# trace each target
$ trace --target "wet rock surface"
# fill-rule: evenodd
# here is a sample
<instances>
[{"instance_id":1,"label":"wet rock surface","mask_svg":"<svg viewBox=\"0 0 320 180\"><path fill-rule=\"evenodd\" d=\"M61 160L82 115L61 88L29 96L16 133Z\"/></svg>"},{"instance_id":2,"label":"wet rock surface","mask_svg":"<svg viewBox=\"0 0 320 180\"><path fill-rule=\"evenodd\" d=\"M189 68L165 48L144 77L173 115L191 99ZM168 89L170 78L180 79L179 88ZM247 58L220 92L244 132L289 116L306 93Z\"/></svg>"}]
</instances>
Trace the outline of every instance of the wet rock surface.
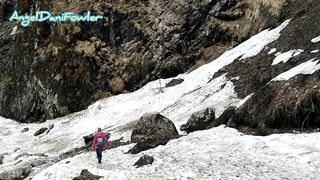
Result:
<instances>
[{"instance_id":1,"label":"wet rock surface","mask_svg":"<svg viewBox=\"0 0 320 180\"><path fill-rule=\"evenodd\" d=\"M137 168L147 165L152 164L154 161L154 157L146 155L143 156L139 158L139 160L133 165L136 166Z\"/></svg>"},{"instance_id":2,"label":"wet rock surface","mask_svg":"<svg viewBox=\"0 0 320 180\"><path fill-rule=\"evenodd\" d=\"M273 25L278 22L282 11L283 0L268 1L232 0L206 1L182 0L173 1L167 0L135 1L137 0L107 2L100 0L95 2L78 0L74 3L68 3L58 0L41 2L35 1L6 1L0 1L0 60L0 115L9 118L22 122L40 122L84 109L94 101L112 95L135 90L154 79L171 77L195 68L214 59L222 53L265 28ZM6 21L14 9L18 9L20 13L32 13L37 7L47 9L57 14L67 10L79 13L89 10L104 16L104 20L94 23L56 24L42 23L34 24L27 28L22 28L16 23Z\"/></svg>"},{"instance_id":3,"label":"wet rock surface","mask_svg":"<svg viewBox=\"0 0 320 180\"><path fill-rule=\"evenodd\" d=\"M179 135L175 126L173 122L160 114L145 114L140 120L134 129L131 136L131 142L136 143L137 143L129 152L133 154L136 154L142 151L152 148L156 147L159 145L164 145L170 140L178 137Z\"/></svg>"}]
</instances>

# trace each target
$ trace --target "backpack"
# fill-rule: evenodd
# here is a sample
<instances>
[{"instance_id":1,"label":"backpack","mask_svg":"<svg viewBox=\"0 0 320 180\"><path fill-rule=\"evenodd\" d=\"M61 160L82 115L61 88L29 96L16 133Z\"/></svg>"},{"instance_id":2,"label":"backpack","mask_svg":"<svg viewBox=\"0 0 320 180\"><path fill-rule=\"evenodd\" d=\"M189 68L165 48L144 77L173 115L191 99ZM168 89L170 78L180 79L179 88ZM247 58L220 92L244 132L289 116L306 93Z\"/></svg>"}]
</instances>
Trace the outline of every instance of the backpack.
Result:
<instances>
[{"instance_id":1,"label":"backpack","mask_svg":"<svg viewBox=\"0 0 320 180\"><path fill-rule=\"evenodd\" d=\"M105 144L103 139L104 138L100 137L97 139L97 143L96 143L98 147L104 147Z\"/></svg>"}]
</instances>

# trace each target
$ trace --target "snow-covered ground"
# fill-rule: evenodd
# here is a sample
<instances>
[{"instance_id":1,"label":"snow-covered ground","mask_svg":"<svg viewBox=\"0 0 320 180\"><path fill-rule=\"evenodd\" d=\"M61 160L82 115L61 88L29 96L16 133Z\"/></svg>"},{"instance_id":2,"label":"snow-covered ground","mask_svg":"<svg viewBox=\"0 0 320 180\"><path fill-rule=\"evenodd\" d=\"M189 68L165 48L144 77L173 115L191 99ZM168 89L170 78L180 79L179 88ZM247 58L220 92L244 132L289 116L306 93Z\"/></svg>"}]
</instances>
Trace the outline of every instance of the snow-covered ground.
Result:
<instances>
[{"instance_id":1,"label":"snow-covered ground","mask_svg":"<svg viewBox=\"0 0 320 180\"><path fill-rule=\"evenodd\" d=\"M212 80L213 75L222 68L236 60L245 60L256 55L272 42L278 39L282 30L288 25L289 21L286 21L276 29L263 31L231 50L226 52L214 61L197 69L188 74L184 74L177 76L185 81L173 87L163 88L171 79L164 79L151 82L137 91L112 97L98 101L85 110L68 116L48 121L42 124L20 124L12 120L0 118L0 155L5 154L4 162L0 167L0 173L13 168L23 160L29 159L15 158L22 153L44 153L50 158L74 148L84 146L82 137L95 131L97 127L103 127L112 133L111 139L117 139L121 137L128 141L134 124L144 113L159 112L173 121L179 130L180 125L186 122L192 113L210 106L214 107L218 116L228 107L232 105L238 106L250 97L243 99L238 98L232 82L224 74ZM319 168L319 144L315 144L319 140L320 134L298 135L276 135L268 137L255 137L243 135L232 129L220 127L210 130L197 132L170 142L166 145L144 152L155 157L156 161L152 166L136 169L132 165L141 155L122 154L134 145L120 147L107 152L107 158L104 166L96 167L94 153L85 153L62 161L44 169L41 173L37 174L34 179L69 179L78 175L82 169L88 169L96 174L104 175L106 179L188 179L188 177L195 179L278 179L286 178L291 179L304 177L309 179L315 176ZM42 127L48 127L54 123L54 128L48 133L37 137L33 136L34 132ZM22 128L31 128L28 132L21 133Z\"/></svg>"},{"instance_id":2,"label":"snow-covered ground","mask_svg":"<svg viewBox=\"0 0 320 180\"><path fill-rule=\"evenodd\" d=\"M257 137L240 134L237 130L222 126L208 130L195 132L183 137L169 142L166 146L162 146L149 150L137 155L124 154L132 145L125 146L105 152L103 165L97 165L94 159L94 152L84 154L68 159L62 161L41 172L34 178L35 180L52 179L71 179L80 173L82 169L87 169L94 174L102 176L106 179L124 180L127 179L231 179L259 179L263 180L270 179L316 179L320 177L320 134L303 134L297 135L291 134L273 135L266 137ZM151 165L139 168L135 168L133 165L143 154L150 155L155 158L155 162Z\"/></svg>"}]
</instances>

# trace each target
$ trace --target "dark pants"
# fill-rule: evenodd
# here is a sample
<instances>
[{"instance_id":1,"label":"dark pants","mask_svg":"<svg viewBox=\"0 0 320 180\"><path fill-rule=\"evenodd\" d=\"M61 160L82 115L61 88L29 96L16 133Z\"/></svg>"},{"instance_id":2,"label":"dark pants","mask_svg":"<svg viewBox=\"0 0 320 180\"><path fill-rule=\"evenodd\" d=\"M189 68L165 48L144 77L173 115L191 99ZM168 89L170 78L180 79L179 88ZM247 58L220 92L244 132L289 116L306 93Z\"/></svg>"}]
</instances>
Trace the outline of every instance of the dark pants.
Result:
<instances>
[{"instance_id":1,"label":"dark pants","mask_svg":"<svg viewBox=\"0 0 320 180\"><path fill-rule=\"evenodd\" d=\"M96 149L97 159L98 159L98 163L101 164L102 158L102 149Z\"/></svg>"}]
</instances>

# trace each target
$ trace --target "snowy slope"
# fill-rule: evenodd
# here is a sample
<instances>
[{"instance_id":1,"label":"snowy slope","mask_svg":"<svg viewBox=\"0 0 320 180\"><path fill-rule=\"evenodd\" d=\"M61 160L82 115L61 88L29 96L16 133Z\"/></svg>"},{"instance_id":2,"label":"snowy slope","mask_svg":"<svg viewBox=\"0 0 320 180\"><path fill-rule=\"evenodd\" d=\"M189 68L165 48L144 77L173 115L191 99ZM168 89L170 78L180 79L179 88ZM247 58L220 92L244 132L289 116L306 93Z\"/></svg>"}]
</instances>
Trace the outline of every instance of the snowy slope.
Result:
<instances>
[{"instance_id":1,"label":"snowy slope","mask_svg":"<svg viewBox=\"0 0 320 180\"><path fill-rule=\"evenodd\" d=\"M54 157L73 148L83 146L83 136L94 132L97 127L107 128L112 133L112 139L123 137L128 140L134 123L144 114L150 112L159 112L173 121L178 129L188 118L192 113L209 106L215 107L217 116L221 114L226 108L232 105L239 105L246 101L237 97L232 82L227 79L225 74L212 80L213 75L222 68L238 59L242 61L256 55L268 45L279 37L281 30L287 26L290 21L286 21L276 29L263 31L231 50L226 52L221 56L209 64L203 66L188 74L184 74L177 76L184 79L184 83L168 88L163 88L161 93L159 86L163 86L172 79L167 79L151 82L136 92L111 97L100 101L90 106L87 110L40 124L20 124L8 119L0 119L0 152L5 155L4 164L0 165L0 173L16 166L21 159L15 159L17 155L27 152L31 154L38 153L44 153L50 157ZM277 135L275 139L254 137L243 136L234 130L220 127L219 129L198 132L171 142L166 146L160 147L147 152L156 157L155 166L137 170L131 166L140 155L124 155L123 152L133 145L122 147L108 151L109 157L105 164L115 164L111 166L100 167L99 173L111 177L127 179L141 179L141 177L147 177L149 172L160 177L173 178L188 176L196 178L202 177L212 179L228 177L232 178L251 178L261 173L266 173L272 165L267 162L276 161L274 170L279 172L278 177L288 177L288 171L280 171L279 167L297 172L300 167L302 172L295 175L313 177L316 167L319 167L319 160L310 164L304 161L306 157L311 159L319 155L320 146L315 144L320 134L304 135ZM95 169L94 153L85 153L59 163L46 169L36 176L35 179L69 179L77 175L84 168ZM54 127L47 135L33 136L34 132L41 127L47 127L54 123ZM306 148L285 152L275 146L276 143L288 146L288 148L310 146L310 150ZM243 152L239 150L227 149L234 146L244 148ZM246 167L251 171L243 175L239 173ZM28 132L20 133L25 126L31 128ZM192 163L198 160L201 165L193 167ZM262 142L268 143L272 142L269 150ZM301 139L302 143L296 146L295 139ZM250 159L254 151L257 151L257 157ZM238 160L241 162L239 167L235 164ZM262 160L261 164L257 163L258 158ZM315 140L306 140L313 136ZM231 139L225 140L229 134ZM70 164L65 164L65 161L70 161ZM186 160L181 163L183 156ZM233 160L231 156L237 156ZM231 175L222 174L227 172ZM306 153L305 157L300 155ZM238 141L238 145L233 144ZM290 143L286 144L287 139ZM217 159L219 157L225 160ZM272 154L264 154L268 152Z\"/></svg>"},{"instance_id":2,"label":"snowy slope","mask_svg":"<svg viewBox=\"0 0 320 180\"><path fill-rule=\"evenodd\" d=\"M320 143L320 134L305 134L295 135L291 134L274 135L266 137L257 137L244 135L233 129L221 127L203 131L196 132L176 140L172 140L165 146L160 147L143 152L143 154L151 155L155 157L155 162L150 166L143 167L137 169L132 165L140 158L141 154L136 155L124 154L132 145L110 150L105 153L105 161L103 165L96 165L93 152L79 155L73 158L67 159L41 172L34 178L35 180L52 179L71 179L81 172L82 169L87 169L92 173L105 177L102 179L113 179L117 180L134 179L262 179L315 179L320 176ZM66 164L67 160L71 163Z\"/></svg>"}]
</instances>

